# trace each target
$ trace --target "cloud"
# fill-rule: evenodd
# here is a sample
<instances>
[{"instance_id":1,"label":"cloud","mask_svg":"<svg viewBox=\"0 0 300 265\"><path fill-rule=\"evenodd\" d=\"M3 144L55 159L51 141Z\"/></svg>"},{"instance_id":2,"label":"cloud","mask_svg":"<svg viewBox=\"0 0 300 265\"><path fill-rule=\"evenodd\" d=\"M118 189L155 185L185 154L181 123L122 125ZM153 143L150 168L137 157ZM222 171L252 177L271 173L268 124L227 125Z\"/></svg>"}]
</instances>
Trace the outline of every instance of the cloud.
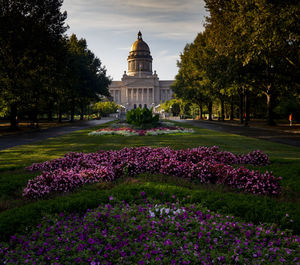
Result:
<instances>
[{"instance_id":1,"label":"cloud","mask_svg":"<svg viewBox=\"0 0 300 265\"><path fill-rule=\"evenodd\" d=\"M131 47L127 46L129 47L119 47L116 49L124 51L129 51Z\"/></svg>"},{"instance_id":2,"label":"cloud","mask_svg":"<svg viewBox=\"0 0 300 265\"><path fill-rule=\"evenodd\" d=\"M67 23L70 27L68 34L75 32L80 39L82 37L86 39L89 47L101 60L107 67L109 75L113 76L115 80L119 79L123 72L127 67L127 58L131 45L136 39L138 30L142 31L144 39L149 45L153 59L153 69L158 70L158 74L162 80L173 78L178 70L176 66L176 62L186 43L190 42L194 40L198 32L202 31L206 13L204 6L204 1L194 0L64 0L62 10L66 10L68 14Z\"/></svg>"},{"instance_id":3,"label":"cloud","mask_svg":"<svg viewBox=\"0 0 300 265\"><path fill-rule=\"evenodd\" d=\"M198 0L190 0L186 1L178 0L102 0L65 0L64 7L68 13L68 23L73 27L90 30L97 29L103 29L115 31L135 31L141 29L159 37L174 39L186 39L189 35L203 30L204 17L205 11L203 2Z\"/></svg>"}]
</instances>

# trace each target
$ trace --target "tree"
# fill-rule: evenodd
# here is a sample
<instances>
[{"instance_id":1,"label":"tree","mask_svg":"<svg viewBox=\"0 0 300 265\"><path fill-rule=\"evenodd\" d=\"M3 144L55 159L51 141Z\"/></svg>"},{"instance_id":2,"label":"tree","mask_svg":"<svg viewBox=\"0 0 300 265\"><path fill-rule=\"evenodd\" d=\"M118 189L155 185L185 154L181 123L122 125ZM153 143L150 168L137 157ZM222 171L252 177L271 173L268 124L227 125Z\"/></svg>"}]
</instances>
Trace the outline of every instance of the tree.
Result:
<instances>
[{"instance_id":1,"label":"tree","mask_svg":"<svg viewBox=\"0 0 300 265\"><path fill-rule=\"evenodd\" d=\"M39 106L42 93L40 93L48 88L51 74L48 66L48 62L58 60L57 55L57 47L60 46L62 37L67 28L63 25L66 18L66 12L61 13L62 0L28 1L30 0L0 0L0 76L2 87L0 93L0 97L7 103L10 117L11 128L16 128L19 106L26 104L31 105L30 108L36 111Z\"/></svg>"},{"instance_id":2,"label":"tree","mask_svg":"<svg viewBox=\"0 0 300 265\"><path fill-rule=\"evenodd\" d=\"M168 100L161 104L161 106L157 109L160 111L162 111L168 113L172 113L173 116L184 115L186 114L187 104L188 106L188 101L187 101L180 99L170 99L172 100Z\"/></svg>"},{"instance_id":3,"label":"tree","mask_svg":"<svg viewBox=\"0 0 300 265\"><path fill-rule=\"evenodd\" d=\"M181 56L181 61L178 63L179 69L173 88L176 96L184 99L198 105L200 110L200 116L202 119L203 105L206 104L209 111L209 119L212 120L212 104L217 98L221 104L221 120L224 120L224 111L225 101L234 94L232 82L232 69L234 64L234 60L232 57L220 54L216 50L210 43L210 35L205 31L198 34L193 43L186 45L183 53Z\"/></svg>"},{"instance_id":4,"label":"tree","mask_svg":"<svg viewBox=\"0 0 300 265\"><path fill-rule=\"evenodd\" d=\"M210 55L210 50L207 44L207 35L204 31L203 33L199 33L193 43L186 45L183 52L180 57L181 60L177 63L179 70L177 76L176 74L174 85L171 87L177 97L198 105L201 113L199 117L202 117L203 107L206 104L210 110L210 118L211 120L212 101L214 96L211 87L211 81L208 77L206 71L206 64L207 60Z\"/></svg>"},{"instance_id":5,"label":"tree","mask_svg":"<svg viewBox=\"0 0 300 265\"><path fill-rule=\"evenodd\" d=\"M243 91L248 92L247 87L255 87L260 93L264 93L266 97L267 109L267 118L269 124L274 124L274 119L273 110L275 106L276 99L286 87L296 86L299 90L299 83L296 76L299 76L299 34L300 22L299 18L300 12L299 2L293 0L287 1L255 0L251 1L245 0L205 0L210 15L207 19L206 29L209 33L211 39L211 43L218 53L226 56L234 55L235 60L244 67L243 73L247 72L250 74L246 78L236 79L236 82L241 85Z\"/></svg>"},{"instance_id":6,"label":"tree","mask_svg":"<svg viewBox=\"0 0 300 265\"><path fill-rule=\"evenodd\" d=\"M76 105L80 110L81 119L83 119L84 108L94 102L98 101L100 95L109 96L108 86L111 81L106 75L106 68L101 66L101 62L87 47L86 39L79 39L79 41L74 33L69 39L67 43L68 51L68 55L66 79L66 86L68 86L69 104L71 108L71 120L73 122Z\"/></svg>"},{"instance_id":7,"label":"tree","mask_svg":"<svg viewBox=\"0 0 300 265\"><path fill-rule=\"evenodd\" d=\"M92 108L93 112L97 114L97 115L99 119L102 115L104 117L112 113L116 113L119 108L119 105L112 101L106 101L102 102L100 101L93 104Z\"/></svg>"}]
</instances>

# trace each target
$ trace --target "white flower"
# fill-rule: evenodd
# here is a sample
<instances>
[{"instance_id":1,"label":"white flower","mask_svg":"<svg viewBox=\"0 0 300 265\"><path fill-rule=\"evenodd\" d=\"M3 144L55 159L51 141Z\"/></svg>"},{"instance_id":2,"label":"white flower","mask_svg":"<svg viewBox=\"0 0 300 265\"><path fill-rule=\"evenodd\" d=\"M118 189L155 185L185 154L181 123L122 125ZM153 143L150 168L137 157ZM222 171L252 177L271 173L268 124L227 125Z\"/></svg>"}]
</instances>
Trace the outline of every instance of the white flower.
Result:
<instances>
[{"instance_id":1,"label":"white flower","mask_svg":"<svg viewBox=\"0 0 300 265\"><path fill-rule=\"evenodd\" d=\"M155 213L150 210L149 211L150 217L153 218L155 217Z\"/></svg>"}]
</instances>

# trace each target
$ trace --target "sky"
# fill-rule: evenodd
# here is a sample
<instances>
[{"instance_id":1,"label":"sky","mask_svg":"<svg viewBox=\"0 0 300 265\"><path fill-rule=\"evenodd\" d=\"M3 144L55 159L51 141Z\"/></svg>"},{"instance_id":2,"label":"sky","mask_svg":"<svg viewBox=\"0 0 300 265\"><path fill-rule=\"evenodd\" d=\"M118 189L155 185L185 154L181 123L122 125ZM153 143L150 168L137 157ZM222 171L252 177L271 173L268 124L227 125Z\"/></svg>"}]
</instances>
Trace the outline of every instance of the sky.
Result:
<instances>
[{"instance_id":1,"label":"sky","mask_svg":"<svg viewBox=\"0 0 300 265\"><path fill-rule=\"evenodd\" d=\"M199 32L202 32L204 28L205 17L207 13L205 9L203 0L65 0L61 11L67 11L68 15L66 22L70 29L66 32L69 36L74 33L77 37L86 39L89 48L101 61L107 70L107 75L111 77L114 81L120 80L125 70L127 71L127 58L132 44L137 38L137 34L140 29L144 41L149 45L151 54L153 58L153 70L156 70L160 80L173 80L178 71L176 64L186 44L193 42Z\"/></svg>"}]
</instances>

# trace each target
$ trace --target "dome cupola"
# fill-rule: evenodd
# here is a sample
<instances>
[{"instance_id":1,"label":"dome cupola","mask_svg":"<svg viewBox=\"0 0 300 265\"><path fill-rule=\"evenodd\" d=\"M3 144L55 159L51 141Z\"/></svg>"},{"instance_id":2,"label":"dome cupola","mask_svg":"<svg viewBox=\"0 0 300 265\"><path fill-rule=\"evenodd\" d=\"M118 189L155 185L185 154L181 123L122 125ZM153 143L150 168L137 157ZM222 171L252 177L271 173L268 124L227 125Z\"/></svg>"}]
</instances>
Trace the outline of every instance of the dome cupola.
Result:
<instances>
[{"instance_id":1,"label":"dome cupola","mask_svg":"<svg viewBox=\"0 0 300 265\"><path fill-rule=\"evenodd\" d=\"M150 54L150 50L149 47L146 42L144 42L142 38L142 34L139 30L138 35L138 37L136 41L132 44L130 52L139 52L137 51L142 52L140 51L149 52Z\"/></svg>"},{"instance_id":2,"label":"dome cupola","mask_svg":"<svg viewBox=\"0 0 300 265\"><path fill-rule=\"evenodd\" d=\"M144 42L142 38L142 34L139 30L137 37L137 39L132 45L129 53L128 60L128 75L133 76L141 75L145 76L146 75L152 75L152 56L151 56L149 47L146 42Z\"/></svg>"}]
</instances>

